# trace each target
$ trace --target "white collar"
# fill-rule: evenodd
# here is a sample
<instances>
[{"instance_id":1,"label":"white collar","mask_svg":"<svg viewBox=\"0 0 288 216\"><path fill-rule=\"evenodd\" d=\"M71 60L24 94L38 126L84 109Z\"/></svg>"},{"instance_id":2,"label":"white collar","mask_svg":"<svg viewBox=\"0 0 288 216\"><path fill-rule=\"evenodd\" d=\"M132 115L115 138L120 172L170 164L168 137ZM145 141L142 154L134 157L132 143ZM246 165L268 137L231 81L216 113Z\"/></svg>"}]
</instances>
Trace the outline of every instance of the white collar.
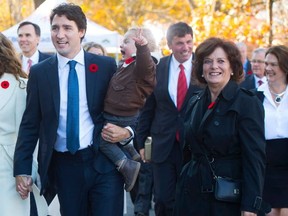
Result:
<instances>
[{"instance_id":1,"label":"white collar","mask_svg":"<svg viewBox=\"0 0 288 216\"><path fill-rule=\"evenodd\" d=\"M74 60L78 63L84 65L85 65L84 56L84 52L82 48L77 55L72 59L69 59L61 55L57 52L58 66L61 69L65 67L70 60Z\"/></svg>"},{"instance_id":2,"label":"white collar","mask_svg":"<svg viewBox=\"0 0 288 216\"><path fill-rule=\"evenodd\" d=\"M36 52L29 58L23 55L22 58L23 58L23 62L27 63L30 58L32 60L32 64L34 64L38 63L39 59L39 52L37 49Z\"/></svg>"},{"instance_id":3,"label":"white collar","mask_svg":"<svg viewBox=\"0 0 288 216\"><path fill-rule=\"evenodd\" d=\"M192 57L193 53L188 60L184 62L183 63L179 63L174 56L175 55L172 55L171 64L174 65L175 68L178 68L180 64L182 64L184 67L186 69L191 67Z\"/></svg>"}]
</instances>

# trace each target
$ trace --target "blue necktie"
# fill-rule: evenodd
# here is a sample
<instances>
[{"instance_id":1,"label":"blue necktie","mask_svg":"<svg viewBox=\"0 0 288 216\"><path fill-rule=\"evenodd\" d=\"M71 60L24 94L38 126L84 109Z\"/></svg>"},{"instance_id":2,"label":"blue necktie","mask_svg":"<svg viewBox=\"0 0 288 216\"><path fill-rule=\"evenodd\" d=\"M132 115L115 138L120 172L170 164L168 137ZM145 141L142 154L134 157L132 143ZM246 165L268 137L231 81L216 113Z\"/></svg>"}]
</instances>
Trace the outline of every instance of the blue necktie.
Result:
<instances>
[{"instance_id":1,"label":"blue necktie","mask_svg":"<svg viewBox=\"0 0 288 216\"><path fill-rule=\"evenodd\" d=\"M67 115L66 136L66 141L67 149L73 154L75 154L77 150L78 150L80 145L79 144L79 88L77 74L75 68L75 66L77 62L73 60L72 59L69 63L70 67L68 79L68 84L67 105Z\"/></svg>"}]
</instances>

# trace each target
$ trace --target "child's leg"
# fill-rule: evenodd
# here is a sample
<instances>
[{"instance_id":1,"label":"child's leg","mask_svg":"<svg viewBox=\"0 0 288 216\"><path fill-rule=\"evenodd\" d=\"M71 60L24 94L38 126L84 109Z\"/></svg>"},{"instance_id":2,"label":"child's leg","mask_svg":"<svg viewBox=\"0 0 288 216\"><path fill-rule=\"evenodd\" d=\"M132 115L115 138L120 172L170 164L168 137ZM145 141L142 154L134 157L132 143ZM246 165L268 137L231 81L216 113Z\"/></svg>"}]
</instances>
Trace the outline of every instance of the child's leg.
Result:
<instances>
[{"instance_id":1,"label":"child's leg","mask_svg":"<svg viewBox=\"0 0 288 216\"><path fill-rule=\"evenodd\" d=\"M125 183L125 190L128 192L132 190L137 179L139 173L140 167L141 166L140 162L134 161L126 158L123 162L121 166L119 167L118 171L123 175Z\"/></svg>"},{"instance_id":2,"label":"child's leg","mask_svg":"<svg viewBox=\"0 0 288 216\"><path fill-rule=\"evenodd\" d=\"M119 168L125 159L127 159L126 155L124 153L121 149L117 144L112 143L105 141L101 136L99 147L101 152L105 154L105 156L106 156Z\"/></svg>"},{"instance_id":3,"label":"child's leg","mask_svg":"<svg viewBox=\"0 0 288 216\"><path fill-rule=\"evenodd\" d=\"M131 140L130 143L126 144L128 145L123 146L123 147L128 153L134 161L140 161L141 159L140 155L136 150L134 147L133 142L133 140Z\"/></svg>"},{"instance_id":4,"label":"child's leg","mask_svg":"<svg viewBox=\"0 0 288 216\"><path fill-rule=\"evenodd\" d=\"M128 193L133 188L137 178L140 168L141 163L128 159L126 156L122 151L120 147L116 144L111 143L107 142L101 137L100 143L99 148L100 146L100 151L104 153L116 166L117 170L123 175L125 183L125 189Z\"/></svg>"}]
</instances>

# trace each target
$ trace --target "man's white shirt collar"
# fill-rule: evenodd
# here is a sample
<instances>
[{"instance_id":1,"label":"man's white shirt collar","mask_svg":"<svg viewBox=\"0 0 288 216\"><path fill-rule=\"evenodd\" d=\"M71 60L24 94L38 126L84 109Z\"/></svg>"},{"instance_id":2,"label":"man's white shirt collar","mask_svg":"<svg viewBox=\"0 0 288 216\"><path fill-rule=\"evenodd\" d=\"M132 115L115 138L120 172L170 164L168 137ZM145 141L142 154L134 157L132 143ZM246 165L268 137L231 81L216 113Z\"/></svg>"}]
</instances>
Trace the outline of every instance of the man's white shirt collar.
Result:
<instances>
[{"instance_id":1,"label":"man's white shirt collar","mask_svg":"<svg viewBox=\"0 0 288 216\"><path fill-rule=\"evenodd\" d=\"M29 58L23 55L22 58L24 63L25 61L26 65L28 61L30 58L32 61L32 65L36 64L37 62L38 64L39 58L39 51L38 50Z\"/></svg>"},{"instance_id":2,"label":"man's white shirt collar","mask_svg":"<svg viewBox=\"0 0 288 216\"><path fill-rule=\"evenodd\" d=\"M58 66L61 69L63 69L67 64L70 60L74 60L78 63L82 65L84 65L84 51L82 48L77 55L72 59L67 58L61 55L57 52Z\"/></svg>"},{"instance_id":3,"label":"man's white shirt collar","mask_svg":"<svg viewBox=\"0 0 288 216\"><path fill-rule=\"evenodd\" d=\"M182 63L180 63L177 61L174 55L172 55L171 64L172 64L174 68L178 68L179 66L179 64L182 64L184 66L185 70L193 69L191 67L192 63L191 65L192 61L192 57L193 53L188 60Z\"/></svg>"}]
</instances>

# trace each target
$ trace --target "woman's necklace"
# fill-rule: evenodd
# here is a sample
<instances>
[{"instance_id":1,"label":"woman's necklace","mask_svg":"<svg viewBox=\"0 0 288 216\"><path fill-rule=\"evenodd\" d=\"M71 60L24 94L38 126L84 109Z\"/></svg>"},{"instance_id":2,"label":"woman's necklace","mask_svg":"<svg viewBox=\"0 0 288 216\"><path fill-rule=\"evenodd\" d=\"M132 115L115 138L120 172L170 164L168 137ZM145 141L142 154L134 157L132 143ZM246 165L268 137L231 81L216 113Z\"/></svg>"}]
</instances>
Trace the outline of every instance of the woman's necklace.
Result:
<instances>
[{"instance_id":1,"label":"woman's necklace","mask_svg":"<svg viewBox=\"0 0 288 216\"><path fill-rule=\"evenodd\" d=\"M269 89L271 93L272 94L273 94L275 98L274 97L274 101L276 104L280 104L284 95L286 91L286 88L285 91L282 92L278 94L273 92L270 87Z\"/></svg>"}]
</instances>

